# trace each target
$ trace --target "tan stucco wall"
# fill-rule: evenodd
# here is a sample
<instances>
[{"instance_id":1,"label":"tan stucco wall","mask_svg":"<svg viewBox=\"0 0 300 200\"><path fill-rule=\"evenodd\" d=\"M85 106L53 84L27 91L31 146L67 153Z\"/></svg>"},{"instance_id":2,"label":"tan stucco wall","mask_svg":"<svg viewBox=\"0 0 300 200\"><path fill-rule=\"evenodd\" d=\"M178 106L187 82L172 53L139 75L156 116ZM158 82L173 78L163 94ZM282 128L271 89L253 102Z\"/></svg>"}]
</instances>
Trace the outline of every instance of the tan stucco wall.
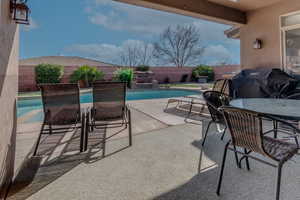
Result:
<instances>
[{"instance_id":1,"label":"tan stucco wall","mask_svg":"<svg viewBox=\"0 0 300 200\"><path fill-rule=\"evenodd\" d=\"M282 0L281 2L265 8L260 9L255 11L251 11L247 13L248 22L247 25L242 27L240 35L241 41L241 62L242 68L269 67L281 67L281 56L280 25L279 16L285 14L296 11L300 11L300 0ZM257 37L263 41L263 48L259 50L253 49L253 43Z\"/></svg>"},{"instance_id":2,"label":"tan stucco wall","mask_svg":"<svg viewBox=\"0 0 300 200\"><path fill-rule=\"evenodd\" d=\"M15 147L16 119L15 106L17 90L18 72L18 67L19 35L18 26L13 23L10 19L9 8L9 0L1 0L0 3L0 109L1 113L0 122L0 187L0 199L3 199L4 187L8 184L12 177L13 173L13 168Z\"/></svg>"}]
</instances>

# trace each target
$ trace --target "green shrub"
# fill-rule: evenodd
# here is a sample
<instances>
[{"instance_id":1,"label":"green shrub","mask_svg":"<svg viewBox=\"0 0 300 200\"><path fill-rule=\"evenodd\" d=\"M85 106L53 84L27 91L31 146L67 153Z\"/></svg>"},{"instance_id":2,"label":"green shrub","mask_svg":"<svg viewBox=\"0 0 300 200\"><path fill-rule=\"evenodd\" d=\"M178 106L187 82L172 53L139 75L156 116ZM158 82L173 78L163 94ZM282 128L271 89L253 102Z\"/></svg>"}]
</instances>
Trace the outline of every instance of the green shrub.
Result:
<instances>
[{"instance_id":1,"label":"green shrub","mask_svg":"<svg viewBox=\"0 0 300 200\"><path fill-rule=\"evenodd\" d=\"M35 67L35 75L36 81L38 84L49 83L59 83L63 75L64 71L64 67L60 65L44 64L40 64Z\"/></svg>"},{"instance_id":2,"label":"green shrub","mask_svg":"<svg viewBox=\"0 0 300 200\"><path fill-rule=\"evenodd\" d=\"M117 69L114 73L114 79L118 81L120 81L127 82L127 86L130 88L131 87L131 83L133 79L133 70L129 68L121 68Z\"/></svg>"},{"instance_id":3,"label":"green shrub","mask_svg":"<svg viewBox=\"0 0 300 200\"><path fill-rule=\"evenodd\" d=\"M193 79L198 80L199 76L206 76L208 77L208 81L213 81L214 79L214 72L212 67L204 65L199 65L201 66L197 66L194 70L193 68L192 75Z\"/></svg>"},{"instance_id":4,"label":"green shrub","mask_svg":"<svg viewBox=\"0 0 300 200\"><path fill-rule=\"evenodd\" d=\"M91 67L86 65L84 65L75 70L72 74L70 78L70 80L72 83L76 83L83 80L87 87L90 83L91 83L98 80L103 80L104 74L103 72L99 70L95 67Z\"/></svg>"},{"instance_id":5,"label":"green shrub","mask_svg":"<svg viewBox=\"0 0 300 200\"><path fill-rule=\"evenodd\" d=\"M137 69L134 70L139 71L146 72L150 70L150 67L145 65L141 65L135 68Z\"/></svg>"}]
</instances>

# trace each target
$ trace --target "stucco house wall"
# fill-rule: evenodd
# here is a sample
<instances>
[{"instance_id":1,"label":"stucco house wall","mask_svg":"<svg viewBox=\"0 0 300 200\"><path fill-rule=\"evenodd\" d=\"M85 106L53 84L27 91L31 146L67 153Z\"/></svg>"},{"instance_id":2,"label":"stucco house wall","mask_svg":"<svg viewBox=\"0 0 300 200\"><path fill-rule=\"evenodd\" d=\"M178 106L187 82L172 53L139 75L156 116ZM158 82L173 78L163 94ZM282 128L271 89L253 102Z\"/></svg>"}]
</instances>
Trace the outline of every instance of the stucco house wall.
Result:
<instances>
[{"instance_id":1,"label":"stucco house wall","mask_svg":"<svg viewBox=\"0 0 300 200\"><path fill-rule=\"evenodd\" d=\"M300 11L300 0L284 0L271 6L252 11L247 12L247 16L248 20L247 25L242 26L240 34L241 46L241 64L242 68L272 67L282 68L281 57L281 44L280 21L280 16L291 12ZM261 39L263 43L262 49L253 49L253 43L256 38Z\"/></svg>"},{"instance_id":2,"label":"stucco house wall","mask_svg":"<svg viewBox=\"0 0 300 200\"><path fill-rule=\"evenodd\" d=\"M1 0L0 3L0 73L0 109L1 113L0 122L0 182L0 199L4 199L5 191L12 178L14 169L15 140L16 134L16 98L18 86L18 69L19 35L18 26L10 19L9 6L9 0Z\"/></svg>"}]
</instances>

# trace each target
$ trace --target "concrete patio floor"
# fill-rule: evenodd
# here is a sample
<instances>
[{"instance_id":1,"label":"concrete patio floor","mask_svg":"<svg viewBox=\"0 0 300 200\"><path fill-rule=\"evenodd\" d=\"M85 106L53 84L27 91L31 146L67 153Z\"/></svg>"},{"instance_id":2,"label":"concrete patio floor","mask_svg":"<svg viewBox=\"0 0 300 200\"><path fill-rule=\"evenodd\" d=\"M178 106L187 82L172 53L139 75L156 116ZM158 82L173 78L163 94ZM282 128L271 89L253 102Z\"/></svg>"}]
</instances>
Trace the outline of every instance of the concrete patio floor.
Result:
<instances>
[{"instance_id":1,"label":"concrete patio floor","mask_svg":"<svg viewBox=\"0 0 300 200\"><path fill-rule=\"evenodd\" d=\"M245 199L270 200L274 199L276 175L276 170L263 164L251 160L251 172L244 169L236 169L233 154L229 152L223 183L222 194L219 198L215 193L219 172L219 166L222 156L225 143L220 140L220 135L215 134L216 130L212 128L204 149L201 145L203 129L207 126L207 119L200 117L194 118L193 123L186 123L182 113L177 114L170 109L167 113L163 112L167 98L158 100L134 101L129 103L133 111L133 146L128 147L127 131L123 130L120 136L110 139L106 145L106 157L102 158L102 151L99 139L103 133L99 131L92 136L88 151L80 154L78 150L79 139L77 132L45 138L40 151L41 157L31 158L30 152L38 133L39 124L23 124L19 126L19 133L17 139L17 173L16 180L7 199L48 199L73 200L77 199L132 200L152 199L161 200L234 200ZM284 165L283 174L281 200L295 200L300 199L300 177L299 162L299 156ZM118 131L111 129L106 131L108 135ZM58 141L63 144L55 145Z\"/></svg>"}]
</instances>

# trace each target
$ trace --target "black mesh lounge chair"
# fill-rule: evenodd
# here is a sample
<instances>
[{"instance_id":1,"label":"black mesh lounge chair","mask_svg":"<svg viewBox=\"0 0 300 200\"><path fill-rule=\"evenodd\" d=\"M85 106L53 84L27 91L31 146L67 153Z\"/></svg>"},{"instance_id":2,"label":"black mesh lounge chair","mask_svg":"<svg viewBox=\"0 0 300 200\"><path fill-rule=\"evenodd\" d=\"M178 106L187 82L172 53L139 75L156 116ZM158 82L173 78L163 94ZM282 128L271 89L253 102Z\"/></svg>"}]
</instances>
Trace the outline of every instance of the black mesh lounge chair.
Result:
<instances>
[{"instance_id":1,"label":"black mesh lounge chair","mask_svg":"<svg viewBox=\"0 0 300 200\"><path fill-rule=\"evenodd\" d=\"M231 135L231 139L226 145L224 151L223 159L222 163L217 191L217 195L220 195L220 192L223 175L227 152L228 149L236 153L243 155L239 162L239 165L244 158L246 162L247 169L250 170L249 161L248 159L251 158L274 167L278 168L277 185L276 196L276 200L279 200L280 193L281 177L282 167L284 163L290 159L296 154L298 150L297 145L293 144L264 135L263 130L263 120L267 119L274 120L274 118L266 115L250 111L229 107L224 107L219 110L222 110L229 130ZM251 154L252 153L256 153L266 157L272 160L273 162L271 162L261 159L261 158ZM288 123L280 120L280 123L284 123L292 128L295 128ZM236 148L241 148L244 150L242 151ZM275 160L276 164L274 164Z\"/></svg>"},{"instance_id":2,"label":"black mesh lounge chair","mask_svg":"<svg viewBox=\"0 0 300 200\"><path fill-rule=\"evenodd\" d=\"M126 126L124 127L129 129L129 146L133 145L132 144L132 134L131 117L131 113L129 109L126 104L126 82L94 82L93 85L93 106L90 113L87 117L86 124L86 130L85 151L88 143L88 136L89 132L95 129L101 129ZM109 138L103 138L103 157L105 154L105 140Z\"/></svg>"},{"instance_id":3,"label":"black mesh lounge chair","mask_svg":"<svg viewBox=\"0 0 300 200\"><path fill-rule=\"evenodd\" d=\"M80 101L80 92L78 84L43 84L39 86L41 90L43 104L44 118L41 130L36 145L33 156L36 156L42 133L43 134L51 134L60 133L68 131L70 127L65 128L65 125L74 125L74 129L81 128L80 151L83 151L84 122L85 117L81 114ZM80 126L76 125L81 122ZM48 129L44 128L48 125Z\"/></svg>"},{"instance_id":4,"label":"black mesh lounge chair","mask_svg":"<svg viewBox=\"0 0 300 200\"><path fill-rule=\"evenodd\" d=\"M229 105L230 97L223 93L215 91L207 91L203 93L203 97L206 103L208 109L211 116L211 120L210 120L208 125L202 142L202 146L204 146L208 133L210 127L213 123L217 124L221 124L225 127L222 134L221 140L223 140L227 127L222 113L218 110L221 106L228 105Z\"/></svg>"}]
</instances>

